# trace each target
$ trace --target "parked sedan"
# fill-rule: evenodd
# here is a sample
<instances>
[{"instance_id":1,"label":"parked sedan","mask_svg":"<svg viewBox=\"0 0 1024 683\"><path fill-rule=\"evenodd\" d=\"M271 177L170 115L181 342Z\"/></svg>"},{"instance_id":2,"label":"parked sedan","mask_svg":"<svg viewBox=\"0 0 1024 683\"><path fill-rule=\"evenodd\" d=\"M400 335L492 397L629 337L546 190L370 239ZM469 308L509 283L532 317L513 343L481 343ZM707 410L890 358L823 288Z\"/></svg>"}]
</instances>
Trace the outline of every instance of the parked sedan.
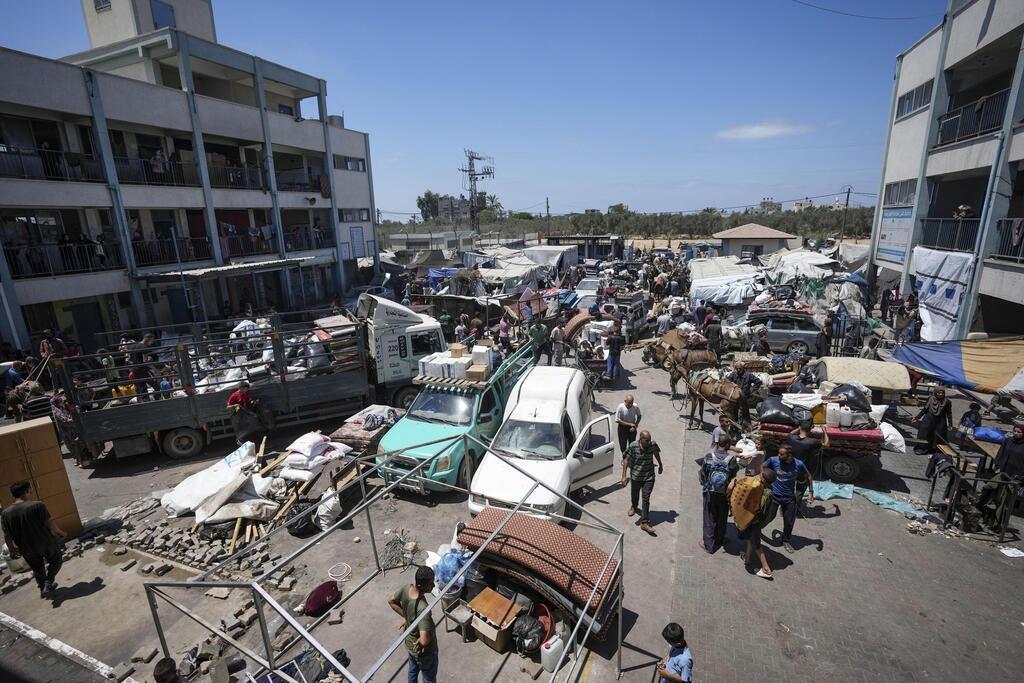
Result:
<instances>
[{"instance_id":1,"label":"parked sedan","mask_svg":"<svg viewBox=\"0 0 1024 683\"><path fill-rule=\"evenodd\" d=\"M816 355L816 342L820 327L811 317L781 316L759 316L748 320L748 324L752 328L763 325L768 331L768 342L773 351L780 354L795 353L806 355Z\"/></svg>"}]
</instances>

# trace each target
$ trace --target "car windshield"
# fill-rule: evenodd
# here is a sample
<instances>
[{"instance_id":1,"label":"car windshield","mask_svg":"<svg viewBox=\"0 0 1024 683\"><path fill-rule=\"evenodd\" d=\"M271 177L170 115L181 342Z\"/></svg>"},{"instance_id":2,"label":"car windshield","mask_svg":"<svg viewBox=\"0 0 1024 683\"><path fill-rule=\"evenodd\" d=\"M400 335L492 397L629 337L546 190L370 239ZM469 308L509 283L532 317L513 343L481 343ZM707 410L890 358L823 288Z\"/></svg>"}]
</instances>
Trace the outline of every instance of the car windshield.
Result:
<instances>
[{"instance_id":1,"label":"car windshield","mask_svg":"<svg viewBox=\"0 0 1024 683\"><path fill-rule=\"evenodd\" d=\"M423 389L409 408L408 416L420 421L451 424L461 426L471 424L474 404L472 396L463 395L428 389Z\"/></svg>"},{"instance_id":2,"label":"car windshield","mask_svg":"<svg viewBox=\"0 0 1024 683\"><path fill-rule=\"evenodd\" d=\"M493 440L492 447L501 451L524 458L539 459L559 459L564 457L564 451L562 437L562 429L560 424L532 422L510 419L503 425Z\"/></svg>"},{"instance_id":3,"label":"car windshield","mask_svg":"<svg viewBox=\"0 0 1024 683\"><path fill-rule=\"evenodd\" d=\"M600 287L600 283L598 279L592 278L586 278L579 282L576 288L577 291L597 291Z\"/></svg>"}]
</instances>

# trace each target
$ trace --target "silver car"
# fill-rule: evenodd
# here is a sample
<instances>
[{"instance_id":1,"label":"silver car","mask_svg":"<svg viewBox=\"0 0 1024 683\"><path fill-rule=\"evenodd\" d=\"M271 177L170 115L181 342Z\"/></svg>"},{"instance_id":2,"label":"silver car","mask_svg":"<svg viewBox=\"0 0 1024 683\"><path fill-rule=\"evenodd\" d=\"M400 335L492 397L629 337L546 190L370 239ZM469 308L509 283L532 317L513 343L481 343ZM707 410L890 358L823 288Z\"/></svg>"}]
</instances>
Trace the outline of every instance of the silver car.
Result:
<instances>
[{"instance_id":1,"label":"silver car","mask_svg":"<svg viewBox=\"0 0 1024 683\"><path fill-rule=\"evenodd\" d=\"M817 337L821 328L811 317L779 316L759 316L747 321L751 327L764 326L768 331L768 342L773 351L780 354L797 353L803 355L817 355Z\"/></svg>"}]
</instances>

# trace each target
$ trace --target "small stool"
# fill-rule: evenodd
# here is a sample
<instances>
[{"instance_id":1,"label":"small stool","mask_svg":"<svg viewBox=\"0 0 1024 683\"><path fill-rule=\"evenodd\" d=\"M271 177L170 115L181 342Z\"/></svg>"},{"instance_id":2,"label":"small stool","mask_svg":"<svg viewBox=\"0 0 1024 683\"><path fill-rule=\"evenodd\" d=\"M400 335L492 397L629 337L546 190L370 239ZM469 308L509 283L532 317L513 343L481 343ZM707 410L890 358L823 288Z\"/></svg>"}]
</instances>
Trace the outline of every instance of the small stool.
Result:
<instances>
[{"instance_id":1,"label":"small stool","mask_svg":"<svg viewBox=\"0 0 1024 683\"><path fill-rule=\"evenodd\" d=\"M460 600L448 610L443 610L446 622L446 633L451 632L447 625L447 620L450 619L456 624L456 629L461 628L463 642L466 643L470 642L469 635L469 630L473 615L467 604L462 600Z\"/></svg>"}]
</instances>

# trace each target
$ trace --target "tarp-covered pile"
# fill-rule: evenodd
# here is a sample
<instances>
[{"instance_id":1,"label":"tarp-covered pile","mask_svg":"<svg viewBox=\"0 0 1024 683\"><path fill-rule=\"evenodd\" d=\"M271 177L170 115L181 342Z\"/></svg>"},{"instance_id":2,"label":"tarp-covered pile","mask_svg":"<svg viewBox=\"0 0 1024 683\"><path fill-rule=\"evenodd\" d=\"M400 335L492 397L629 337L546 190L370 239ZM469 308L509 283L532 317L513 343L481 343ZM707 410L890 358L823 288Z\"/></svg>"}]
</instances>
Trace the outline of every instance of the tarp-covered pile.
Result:
<instances>
[{"instance_id":1,"label":"tarp-covered pile","mask_svg":"<svg viewBox=\"0 0 1024 683\"><path fill-rule=\"evenodd\" d=\"M758 269L754 266L740 263L738 258L733 256L690 260L689 265L692 278L690 292L691 301L703 300L717 305L734 306L749 302L757 293L758 289L755 285L760 276Z\"/></svg>"}]
</instances>

